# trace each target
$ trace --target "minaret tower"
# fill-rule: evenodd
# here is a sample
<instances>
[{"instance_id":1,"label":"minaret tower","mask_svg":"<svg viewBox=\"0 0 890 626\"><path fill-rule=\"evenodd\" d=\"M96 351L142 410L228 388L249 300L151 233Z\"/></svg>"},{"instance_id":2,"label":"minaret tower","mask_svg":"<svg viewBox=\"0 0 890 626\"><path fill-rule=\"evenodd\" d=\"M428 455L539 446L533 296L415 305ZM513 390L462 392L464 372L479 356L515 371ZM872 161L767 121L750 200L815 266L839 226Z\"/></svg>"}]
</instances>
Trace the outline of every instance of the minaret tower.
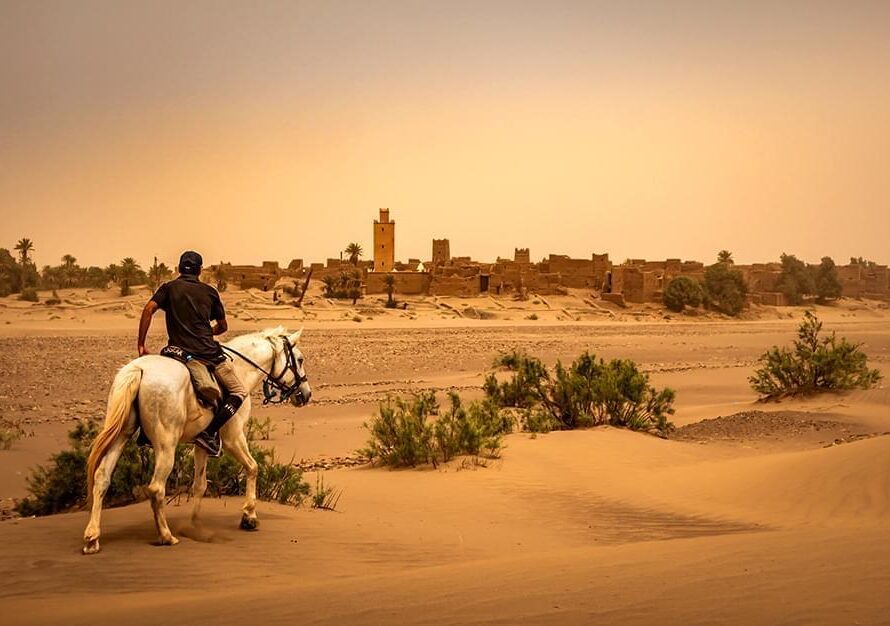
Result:
<instances>
[{"instance_id":1,"label":"minaret tower","mask_svg":"<svg viewBox=\"0 0 890 626\"><path fill-rule=\"evenodd\" d=\"M395 222L390 220L388 208L379 208L379 219L374 221L374 272L391 272L394 268L395 255L394 252L394 238Z\"/></svg>"}]
</instances>

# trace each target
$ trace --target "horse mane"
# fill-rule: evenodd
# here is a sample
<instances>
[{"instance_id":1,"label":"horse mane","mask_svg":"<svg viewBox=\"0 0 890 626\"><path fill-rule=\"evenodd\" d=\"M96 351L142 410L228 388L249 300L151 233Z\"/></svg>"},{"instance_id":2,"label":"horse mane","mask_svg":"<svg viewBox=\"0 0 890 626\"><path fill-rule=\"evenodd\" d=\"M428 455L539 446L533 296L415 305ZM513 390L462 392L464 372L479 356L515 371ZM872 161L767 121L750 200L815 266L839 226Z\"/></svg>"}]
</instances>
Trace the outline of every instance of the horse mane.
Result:
<instances>
[{"instance_id":1,"label":"horse mane","mask_svg":"<svg viewBox=\"0 0 890 626\"><path fill-rule=\"evenodd\" d=\"M235 347L241 345L251 344L259 340L266 340L283 335L287 335L290 333L283 325L237 336L226 343L231 344Z\"/></svg>"}]
</instances>

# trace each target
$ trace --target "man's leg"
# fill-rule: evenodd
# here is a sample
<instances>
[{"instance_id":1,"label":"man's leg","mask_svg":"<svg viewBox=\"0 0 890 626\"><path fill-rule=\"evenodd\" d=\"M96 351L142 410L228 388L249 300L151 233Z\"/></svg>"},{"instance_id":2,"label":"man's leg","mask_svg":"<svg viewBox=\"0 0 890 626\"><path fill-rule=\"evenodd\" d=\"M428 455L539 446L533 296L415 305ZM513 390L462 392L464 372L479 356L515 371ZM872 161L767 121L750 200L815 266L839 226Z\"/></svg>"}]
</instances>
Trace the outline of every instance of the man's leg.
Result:
<instances>
[{"instance_id":1,"label":"man's leg","mask_svg":"<svg viewBox=\"0 0 890 626\"><path fill-rule=\"evenodd\" d=\"M238 410L246 397L247 392L230 361L226 360L214 368L217 378L226 389L227 395L215 413L213 419L206 429L195 437L194 443L200 446L212 456L217 457L222 453L219 431Z\"/></svg>"}]
</instances>

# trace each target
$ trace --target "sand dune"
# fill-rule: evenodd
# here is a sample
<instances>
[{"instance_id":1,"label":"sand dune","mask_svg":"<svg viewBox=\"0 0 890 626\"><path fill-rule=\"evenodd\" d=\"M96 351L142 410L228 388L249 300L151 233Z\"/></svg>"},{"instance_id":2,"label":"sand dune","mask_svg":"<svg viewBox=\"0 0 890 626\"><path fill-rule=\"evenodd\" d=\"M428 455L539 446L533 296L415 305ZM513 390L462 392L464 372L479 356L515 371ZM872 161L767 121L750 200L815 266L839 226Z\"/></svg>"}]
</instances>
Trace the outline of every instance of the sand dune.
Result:
<instances>
[{"instance_id":1,"label":"sand dune","mask_svg":"<svg viewBox=\"0 0 890 626\"><path fill-rule=\"evenodd\" d=\"M689 438L666 440L607 427L537 436L510 435L502 457L482 467L460 459L441 468L393 471L363 467L327 470L324 481L343 491L337 513L260 503L260 532L238 531L240 500L209 500L202 525L192 526L187 501L170 506L171 526L182 542L173 548L157 548L148 503L108 510L103 516L103 552L92 558L79 554L86 513L0 522L0 605L3 624L189 623L422 624L715 624L885 624L890 611L890 440L890 388L758 405L745 381L758 354L771 344L788 341L796 322L786 319L726 323L712 320L548 324L440 318L442 307L431 307L415 319L387 318L356 324L335 320L344 310L331 307L326 320L308 321L303 345L316 402L308 408L259 407L256 415L276 425L269 442L281 458L322 459L351 453L365 441L362 425L384 395L417 389L458 390L473 396L494 355L520 346L552 363L588 349L602 355L634 357L658 384L678 390L675 423L699 425ZM41 309L15 307L0 310L0 368L0 418L14 417L33 435L0 452L0 499L24 496L26 470L64 445L64 434L74 420L100 416L112 373L133 354L133 322L123 311L66 310L78 319L49 320ZM842 309L831 324L867 346L877 367L890 376L890 333L886 319L871 309L863 320ZM50 389L46 354L59 356ZM263 319L235 321L239 330L265 325ZM489 303L505 315L518 313ZM160 342L160 325L149 340Z\"/></svg>"}]
</instances>

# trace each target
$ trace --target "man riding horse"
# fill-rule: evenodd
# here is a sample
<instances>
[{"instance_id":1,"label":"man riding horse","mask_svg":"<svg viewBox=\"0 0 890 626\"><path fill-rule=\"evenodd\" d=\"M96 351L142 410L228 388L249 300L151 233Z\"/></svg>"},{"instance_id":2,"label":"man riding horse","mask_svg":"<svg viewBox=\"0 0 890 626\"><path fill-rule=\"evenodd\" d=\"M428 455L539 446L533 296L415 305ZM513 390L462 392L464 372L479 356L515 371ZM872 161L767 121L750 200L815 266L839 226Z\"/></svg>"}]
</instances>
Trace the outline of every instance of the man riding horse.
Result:
<instances>
[{"instance_id":1,"label":"man riding horse","mask_svg":"<svg viewBox=\"0 0 890 626\"><path fill-rule=\"evenodd\" d=\"M213 337L228 330L224 307L216 289L199 280L203 259L196 251L186 251L181 256L178 267L180 276L174 280L161 285L143 309L139 325L138 346L139 357L147 354L145 340L154 314L159 308L165 312L168 345L180 348L187 356L212 368L216 377L228 394L218 406L210 423L206 429L195 436L194 444L205 450L210 456L218 457L223 453L219 431L238 410L246 397L247 393L232 364L226 357L220 345Z\"/></svg>"}]
</instances>

